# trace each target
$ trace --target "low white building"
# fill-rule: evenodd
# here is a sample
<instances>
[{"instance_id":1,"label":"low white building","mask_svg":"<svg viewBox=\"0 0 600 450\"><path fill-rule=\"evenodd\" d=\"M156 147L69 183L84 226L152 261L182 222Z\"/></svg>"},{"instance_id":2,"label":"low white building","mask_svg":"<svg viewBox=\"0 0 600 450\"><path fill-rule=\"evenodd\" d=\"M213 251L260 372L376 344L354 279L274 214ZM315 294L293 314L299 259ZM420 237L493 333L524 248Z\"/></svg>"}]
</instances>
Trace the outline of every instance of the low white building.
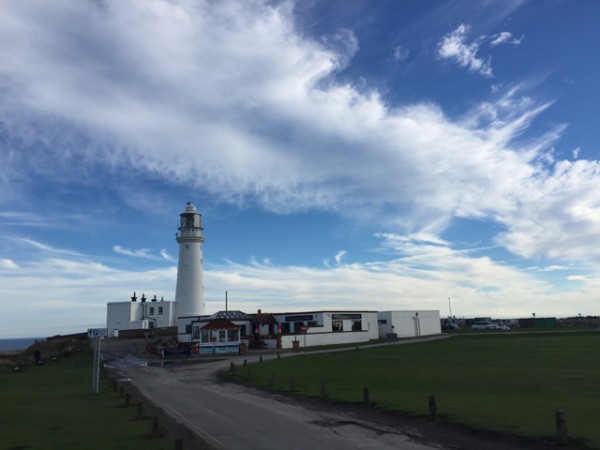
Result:
<instances>
[{"instance_id":1,"label":"low white building","mask_svg":"<svg viewBox=\"0 0 600 450\"><path fill-rule=\"evenodd\" d=\"M234 345L244 344L248 348L297 349L307 346L312 346L367 342L378 338L377 312L369 311L320 311L277 313L267 313L247 314L240 311L221 311L210 316L183 317L178 319L178 336L179 342L197 345L201 353L231 352Z\"/></svg>"},{"instance_id":2,"label":"low white building","mask_svg":"<svg viewBox=\"0 0 600 450\"><path fill-rule=\"evenodd\" d=\"M438 310L415 310L413 311L385 311L377 313L379 333L379 337L383 339L414 337L441 334L441 327L440 314Z\"/></svg>"},{"instance_id":3,"label":"low white building","mask_svg":"<svg viewBox=\"0 0 600 450\"><path fill-rule=\"evenodd\" d=\"M367 342L371 340L378 339L379 335L377 323L377 312L369 311L311 311L307 312L273 313L274 317L281 326L280 347L284 349L324 345Z\"/></svg>"},{"instance_id":4,"label":"low white building","mask_svg":"<svg viewBox=\"0 0 600 450\"><path fill-rule=\"evenodd\" d=\"M176 326L177 322L176 306L175 302L162 300L157 300L156 295L148 301L143 294L139 302L134 292L131 301L119 302L113 302L107 303L107 328L110 336L116 336L120 330L144 329L162 328Z\"/></svg>"}]
</instances>

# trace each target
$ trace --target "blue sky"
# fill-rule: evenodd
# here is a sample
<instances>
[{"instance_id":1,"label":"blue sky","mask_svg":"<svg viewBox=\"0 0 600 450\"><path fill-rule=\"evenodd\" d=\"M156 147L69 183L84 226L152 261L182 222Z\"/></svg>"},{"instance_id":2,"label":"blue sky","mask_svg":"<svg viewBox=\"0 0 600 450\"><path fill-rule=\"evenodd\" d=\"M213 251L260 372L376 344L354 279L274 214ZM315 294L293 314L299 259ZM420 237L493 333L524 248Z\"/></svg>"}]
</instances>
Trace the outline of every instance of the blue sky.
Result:
<instances>
[{"instance_id":1,"label":"blue sky","mask_svg":"<svg viewBox=\"0 0 600 450\"><path fill-rule=\"evenodd\" d=\"M133 291L174 299L178 247L174 238L179 214L191 200L203 214L206 239L204 247L207 313L223 310L225 291L229 291L230 309L274 311L316 309L438 309L447 316L449 297L455 316L531 317L599 314L600 169L598 143L600 108L600 3L595 1L311 1L47 1L2 2L0 17L0 338L75 332L105 324L106 302L127 300Z\"/></svg>"}]
</instances>

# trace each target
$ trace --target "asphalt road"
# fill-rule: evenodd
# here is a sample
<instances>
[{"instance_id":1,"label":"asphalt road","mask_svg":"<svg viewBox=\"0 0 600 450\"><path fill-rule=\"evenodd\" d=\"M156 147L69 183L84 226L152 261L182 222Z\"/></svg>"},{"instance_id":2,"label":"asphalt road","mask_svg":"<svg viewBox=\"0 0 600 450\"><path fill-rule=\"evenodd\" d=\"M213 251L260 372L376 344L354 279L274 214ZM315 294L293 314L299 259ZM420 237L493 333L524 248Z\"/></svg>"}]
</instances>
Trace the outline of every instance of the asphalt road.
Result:
<instances>
[{"instance_id":1,"label":"asphalt road","mask_svg":"<svg viewBox=\"0 0 600 450\"><path fill-rule=\"evenodd\" d=\"M247 358L249 362L258 361L258 356L238 356L219 361L163 367L145 364L143 360L123 354L121 358L111 363L138 388L145 396L168 412L171 416L191 429L210 447L216 449L238 449L285 450L326 449L330 450L365 449L424 450L445 448L444 446L405 434L400 430L359 417L355 413L340 411L325 411L301 404L296 404L291 400L236 384L219 382L216 373L228 367L232 360L239 365ZM263 355L265 359L276 355ZM110 346L104 351L110 354Z\"/></svg>"}]
</instances>

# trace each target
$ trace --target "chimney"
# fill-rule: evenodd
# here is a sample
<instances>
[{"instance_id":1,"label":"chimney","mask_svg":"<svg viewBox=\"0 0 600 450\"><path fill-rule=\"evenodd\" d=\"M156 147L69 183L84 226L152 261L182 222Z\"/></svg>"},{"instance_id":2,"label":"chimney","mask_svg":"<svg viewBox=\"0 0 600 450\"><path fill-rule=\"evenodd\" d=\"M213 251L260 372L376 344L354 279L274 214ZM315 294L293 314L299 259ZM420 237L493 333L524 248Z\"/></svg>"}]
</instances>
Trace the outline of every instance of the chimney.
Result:
<instances>
[{"instance_id":1,"label":"chimney","mask_svg":"<svg viewBox=\"0 0 600 450\"><path fill-rule=\"evenodd\" d=\"M134 290L133 296L131 298L131 302L136 302L137 299L135 291Z\"/></svg>"},{"instance_id":2,"label":"chimney","mask_svg":"<svg viewBox=\"0 0 600 450\"><path fill-rule=\"evenodd\" d=\"M152 302L157 302L157 298L156 294L155 294L152 300Z\"/></svg>"},{"instance_id":3,"label":"chimney","mask_svg":"<svg viewBox=\"0 0 600 450\"><path fill-rule=\"evenodd\" d=\"M146 299L145 294L142 294L141 301L143 303L147 302L146 301Z\"/></svg>"},{"instance_id":4,"label":"chimney","mask_svg":"<svg viewBox=\"0 0 600 450\"><path fill-rule=\"evenodd\" d=\"M261 309L258 309L258 314L261 314Z\"/></svg>"}]
</instances>

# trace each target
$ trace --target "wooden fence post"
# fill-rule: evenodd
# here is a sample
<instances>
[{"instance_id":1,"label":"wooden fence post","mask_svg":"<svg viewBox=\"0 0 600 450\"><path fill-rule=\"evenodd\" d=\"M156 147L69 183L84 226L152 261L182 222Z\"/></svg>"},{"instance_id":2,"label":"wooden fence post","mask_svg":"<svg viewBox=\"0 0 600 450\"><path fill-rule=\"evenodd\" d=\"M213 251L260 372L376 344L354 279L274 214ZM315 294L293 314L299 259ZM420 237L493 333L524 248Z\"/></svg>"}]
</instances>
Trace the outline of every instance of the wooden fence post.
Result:
<instances>
[{"instance_id":1,"label":"wooden fence post","mask_svg":"<svg viewBox=\"0 0 600 450\"><path fill-rule=\"evenodd\" d=\"M159 417L156 416L152 418L152 432L151 434L153 438L157 438L160 436L159 429Z\"/></svg>"},{"instance_id":2,"label":"wooden fence post","mask_svg":"<svg viewBox=\"0 0 600 450\"><path fill-rule=\"evenodd\" d=\"M259 362L262 363L263 361L263 355L261 355L263 354L259 355Z\"/></svg>"},{"instance_id":3,"label":"wooden fence post","mask_svg":"<svg viewBox=\"0 0 600 450\"><path fill-rule=\"evenodd\" d=\"M277 352L277 359L279 360L281 357L279 352Z\"/></svg>"},{"instance_id":4,"label":"wooden fence post","mask_svg":"<svg viewBox=\"0 0 600 450\"><path fill-rule=\"evenodd\" d=\"M429 397L429 411L430 419L431 421L435 421L437 416L437 405L435 396L431 395Z\"/></svg>"},{"instance_id":5,"label":"wooden fence post","mask_svg":"<svg viewBox=\"0 0 600 450\"><path fill-rule=\"evenodd\" d=\"M369 389L368 387L364 387L363 390L363 401L366 407L367 405L367 408L370 404L369 397Z\"/></svg>"},{"instance_id":6,"label":"wooden fence post","mask_svg":"<svg viewBox=\"0 0 600 450\"><path fill-rule=\"evenodd\" d=\"M244 359L244 361L243 366L246 367L247 365L247 359Z\"/></svg>"},{"instance_id":7,"label":"wooden fence post","mask_svg":"<svg viewBox=\"0 0 600 450\"><path fill-rule=\"evenodd\" d=\"M557 438L558 443L560 446L564 446L568 443L565 412L557 410L555 413L556 426Z\"/></svg>"}]
</instances>

